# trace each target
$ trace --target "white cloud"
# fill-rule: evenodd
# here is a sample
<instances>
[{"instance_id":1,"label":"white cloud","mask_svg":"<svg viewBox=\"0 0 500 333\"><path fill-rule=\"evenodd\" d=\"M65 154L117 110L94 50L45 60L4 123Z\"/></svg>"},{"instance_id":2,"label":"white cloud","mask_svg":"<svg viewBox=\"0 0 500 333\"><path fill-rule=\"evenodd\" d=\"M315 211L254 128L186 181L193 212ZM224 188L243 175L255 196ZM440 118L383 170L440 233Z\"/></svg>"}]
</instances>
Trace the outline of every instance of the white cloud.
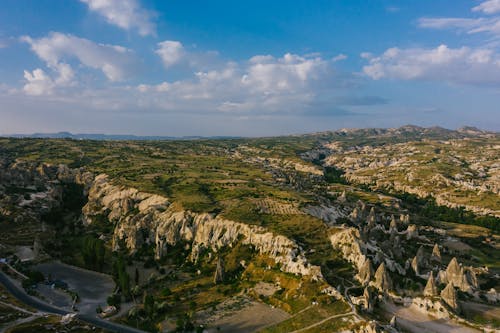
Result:
<instances>
[{"instance_id":1,"label":"white cloud","mask_svg":"<svg viewBox=\"0 0 500 333\"><path fill-rule=\"evenodd\" d=\"M441 81L464 84L492 84L496 85L500 84L500 55L489 49L463 47L459 48L450 48L445 45L441 45L435 48L427 49L417 48L407 49L391 48L385 51L382 55L370 58L368 65L363 67L364 73L373 79L380 79L384 78L410 80L420 80Z\"/></svg>"},{"instance_id":2,"label":"white cloud","mask_svg":"<svg viewBox=\"0 0 500 333\"><path fill-rule=\"evenodd\" d=\"M257 56L253 57L249 60L250 65L241 79L243 86L248 88L253 91L268 94L275 94L285 90L288 93L306 89L314 81L319 79L321 74L325 73L327 69L326 62L319 57L311 58L306 58L288 53L282 57L277 59L271 56Z\"/></svg>"},{"instance_id":3,"label":"white cloud","mask_svg":"<svg viewBox=\"0 0 500 333\"><path fill-rule=\"evenodd\" d=\"M477 6L473 7L473 9L472 10L476 12L479 11L487 14L491 14L500 13L500 0L488 0L483 2Z\"/></svg>"},{"instance_id":4,"label":"white cloud","mask_svg":"<svg viewBox=\"0 0 500 333\"><path fill-rule=\"evenodd\" d=\"M336 56L331 59L333 63L334 62L337 62L345 60L349 57L343 54L340 54Z\"/></svg>"},{"instance_id":5,"label":"white cloud","mask_svg":"<svg viewBox=\"0 0 500 333\"><path fill-rule=\"evenodd\" d=\"M91 11L95 11L106 19L108 23L115 25L126 30L137 29L140 35L144 36L156 34L156 28L152 20L155 15L153 12L143 9L140 5L137 0L79 0L88 6Z\"/></svg>"},{"instance_id":6,"label":"white cloud","mask_svg":"<svg viewBox=\"0 0 500 333\"><path fill-rule=\"evenodd\" d=\"M122 81L127 75L133 62L132 52L121 46L102 44L98 44L90 40L73 36L73 35L54 32L43 38L35 39L27 36L21 37L22 41L29 43L33 52L35 52L39 58L46 62L48 67L58 72L62 79L69 78L71 68L65 61L75 58L82 64L87 67L100 70L110 81Z\"/></svg>"},{"instance_id":7,"label":"white cloud","mask_svg":"<svg viewBox=\"0 0 500 333\"><path fill-rule=\"evenodd\" d=\"M31 72L26 70L24 72L24 77L26 81L25 85L23 86L23 90L26 94L35 96L46 95L53 95L55 87L69 87L74 85L73 79L74 77L74 73L72 69L68 64L61 63L55 65L53 68L54 72L58 72L58 76L54 79L43 70L39 68L36 69Z\"/></svg>"},{"instance_id":8,"label":"white cloud","mask_svg":"<svg viewBox=\"0 0 500 333\"><path fill-rule=\"evenodd\" d=\"M418 21L418 25L423 28L440 29L456 29L460 31L464 31L470 34L481 33L488 33L496 36L500 36L500 16L494 16L492 17L466 18L453 18L449 17L433 18L420 18ZM472 11L477 12L481 12L485 14L493 14L500 13L500 0L489 0L483 2L477 6L472 8Z\"/></svg>"},{"instance_id":9,"label":"white cloud","mask_svg":"<svg viewBox=\"0 0 500 333\"><path fill-rule=\"evenodd\" d=\"M500 17L495 17L491 18L473 18L475 19L467 18L421 18L418 22L420 27L426 28L439 29L445 29L449 28L461 30L471 34L478 33L489 33L495 35L500 35Z\"/></svg>"},{"instance_id":10,"label":"white cloud","mask_svg":"<svg viewBox=\"0 0 500 333\"><path fill-rule=\"evenodd\" d=\"M184 48L181 42L175 41L167 40L157 44L159 48L154 52L159 55L165 67L168 68L182 61L185 54Z\"/></svg>"},{"instance_id":11,"label":"white cloud","mask_svg":"<svg viewBox=\"0 0 500 333\"><path fill-rule=\"evenodd\" d=\"M34 96L43 95L48 95L52 94L55 84L51 77L46 74L42 69L38 68L31 72L24 70L24 77L27 82L22 89L29 95L36 95Z\"/></svg>"},{"instance_id":12,"label":"white cloud","mask_svg":"<svg viewBox=\"0 0 500 333\"><path fill-rule=\"evenodd\" d=\"M55 82L59 85L71 85L73 81L74 76L74 72L70 65L64 63L60 63L56 65L57 72L59 73L59 77L57 78Z\"/></svg>"},{"instance_id":13,"label":"white cloud","mask_svg":"<svg viewBox=\"0 0 500 333\"><path fill-rule=\"evenodd\" d=\"M291 54L286 54L278 58L268 55L260 55L252 57L246 62L238 63L228 61L222 68L196 72L194 78L172 82L166 82L156 85L138 85L137 90L140 94L139 100L149 108L169 110L207 110L225 112L253 112L258 113L305 112L319 95L325 98L331 98L332 92L339 86L331 83L335 78L332 67L333 61L328 61L318 57L302 56Z\"/></svg>"},{"instance_id":14,"label":"white cloud","mask_svg":"<svg viewBox=\"0 0 500 333\"><path fill-rule=\"evenodd\" d=\"M165 41L158 43L155 52L161 59L166 69L175 66L181 66L185 68L190 67L198 71L203 70L209 70L215 67L219 68L224 65L217 51L200 52L195 50L187 50L182 43L178 41L166 40Z\"/></svg>"}]
</instances>

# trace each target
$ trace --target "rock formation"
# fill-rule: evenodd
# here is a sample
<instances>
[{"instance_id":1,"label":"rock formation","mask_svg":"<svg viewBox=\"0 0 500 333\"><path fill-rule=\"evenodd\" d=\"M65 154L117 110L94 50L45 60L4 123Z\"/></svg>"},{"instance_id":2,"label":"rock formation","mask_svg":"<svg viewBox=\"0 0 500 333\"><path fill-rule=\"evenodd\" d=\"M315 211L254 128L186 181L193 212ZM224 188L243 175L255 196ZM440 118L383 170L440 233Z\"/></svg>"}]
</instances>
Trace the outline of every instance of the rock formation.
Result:
<instances>
[{"instance_id":1,"label":"rock formation","mask_svg":"<svg viewBox=\"0 0 500 333\"><path fill-rule=\"evenodd\" d=\"M396 220L393 215L390 223L390 227L389 228L390 232L394 232L395 230L397 233L397 224Z\"/></svg>"},{"instance_id":2,"label":"rock formation","mask_svg":"<svg viewBox=\"0 0 500 333\"><path fill-rule=\"evenodd\" d=\"M323 205L319 205L317 206L307 206L304 210L307 214L311 215L320 219L327 223L329 225L333 225L339 217L344 217L345 215L339 208L335 206Z\"/></svg>"},{"instance_id":3,"label":"rock formation","mask_svg":"<svg viewBox=\"0 0 500 333\"><path fill-rule=\"evenodd\" d=\"M375 226L376 220L375 210L374 207L371 207L369 214L367 218L367 225L370 227L368 228L373 228Z\"/></svg>"},{"instance_id":4,"label":"rock formation","mask_svg":"<svg viewBox=\"0 0 500 333\"><path fill-rule=\"evenodd\" d=\"M342 203L346 202L347 198L346 196L346 192L344 190L339 197L338 196L337 201Z\"/></svg>"},{"instance_id":5,"label":"rock formation","mask_svg":"<svg viewBox=\"0 0 500 333\"><path fill-rule=\"evenodd\" d=\"M378 268L375 274L375 280L373 284L376 288L384 292L388 291L392 289L392 281L387 271L384 263L382 262Z\"/></svg>"},{"instance_id":6,"label":"rock formation","mask_svg":"<svg viewBox=\"0 0 500 333\"><path fill-rule=\"evenodd\" d=\"M465 271L467 280L473 288L479 288L479 285L476 274L473 268L471 267L470 267Z\"/></svg>"},{"instance_id":7,"label":"rock formation","mask_svg":"<svg viewBox=\"0 0 500 333\"><path fill-rule=\"evenodd\" d=\"M355 222L359 222L360 219L362 214L359 208L357 207L355 207L349 216L352 221Z\"/></svg>"},{"instance_id":8,"label":"rock formation","mask_svg":"<svg viewBox=\"0 0 500 333\"><path fill-rule=\"evenodd\" d=\"M443 300L439 298L435 297L431 298L432 297L424 297L426 298L418 297L413 297L411 303L413 306L414 304L414 309L423 313L427 315L432 314L432 316L441 319L450 319L450 313L447 309Z\"/></svg>"},{"instance_id":9,"label":"rock formation","mask_svg":"<svg viewBox=\"0 0 500 333\"><path fill-rule=\"evenodd\" d=\"M224 263L223 259L219 256L217 260L217 264L214 276L214 283L217 284L224 282L225 276L225 272Z\"/></svg>"},{"instance_id":10,"label":"rock formation","mask_svg":"<svg viewBox=\"0 0 500 333\"><path fill-rule=\"evenodd\" d=\"M458 287L462 291L467 292L471 292L471 286L464 271L463 267L460 266L456 258L455 257L451 259L445 272L441 271L439 276L441 283L451 283L453 286Z\"/></svg>"},{"instance_id":11,"label":"rock formation","mask_svg":"<svg viewBox=\"0 0 500 333\"><path fill-rule=\"evenodd\" d=\"M417 226L412 224L408 226L406 232L406 236L407 240L412 240L410 239L418 238L418 231Z\"/></svg>"},{"instance_id":12,"label":"rock formation","mask_svg":"<svg viewBox=\"0 0 500 333\"><path fill-rule=\"evenodd\" d=\"M411 266L416 275L419 275L420 273L419 266L419 262L417 256L413 257L413 258L411 262Z\"/></svg>"},{"instance_id":13,"label":"rock formation","mask_svg":"<svg viewBox=\"0 0 500 333\"><path fill-rule=\"evenodd\" d=\"M365 261L359 270L359 272L357 275L358 280L364 285L368 284L372 278L374 273L370 258L365 260Z\"/></svg>"},{"instance_id":14,"label":"rock formation","mask_svg":"<svg viewBox=\"0 0 500 333\"><path fill-rule=\"evenodd\" d=\"M366 250L365 245L360 239L360 235L358 230L354 228L349 228L338 231L329 237L333 247L338 248L342 253L344 258L354 264L358 272L366 260L366 255L365 257Z\"/></svg>"},{"instance_id":15,"label":"rock formation","mask_svg":"<svg viewBox=\"0 0 500 333\"><path fill-rule=\"evenodd\" d=\"M365 311L370 313L373 312L374 305L373 302L373 297L368 287L365 287L363 295L363 308Z\"/></svg>"},{"instance_id":16,"label":"rock formation","mask_svg":"<svg viewBox=\"0 0 500 333\"><path fill-rule=\"evenodd\" d=\"M428 296L431 297L436 296L438 295L438 291L435 280L433 272L431 271L426 285L424 289L424 296Z\"/></svg>"},{"instance_id":17,"label":"rock formation","mask_svg":"<svg viewBox=\"0 0 500 333\"><path fill-rule=\"evenodd\" d=\"M113 185L105 174L96 176L89 190L88 202L82 210L84 221L91 224L96 216L105 216L110 222L115 224L113 239L113 247L117 251L120 243L124 243L129 252L134 253L145 243L154 244L161 249L155 248L155 257L161 257L164 253L166 244L173 246L179 244L187 243L192 248L191 259L195 262L200 249L207 248L215 252L225 246L231 246L240 241L244 244L253 247L256 252L268 255L278 263L284 272L300 275L309 276L313 279L322 279L320 267L311 265L307 260L299 247L295 242L284 236L274 234L261 227L244 224L215 217L209 214L199 214L186 211L176 211L170 208L170 203L167 198L157 195L139 191L136 189Z\"/></svg>"},{"instance_id":18,"label":"rock formation","mask_svg":"<svg viewBox=\"0 0 500 333\"><path fill-rule=\"evenodd\" d=\"M439 248L439 247L436 243L433 248L433 250L431 256L430 261L435 264L441 264L441 254Z\"/></svg>"},{"instance_id":19,"label":"rock formation","mask_svg":"<svg viewBox=\"0 0 500 333\"><path fill-rule=\"evenodd\" d=\"M391 327L396 328L397 326L397 321L396 316L393 316L390 321L390 325Z\"/></svg>"},{"instance_id":20,"label":"rock formation","mask_svg":"<svg viewBox=\"0 0 500 333\"><path fill-rule=\"evenodd\" d=\"M452 283L450 282L449 282L446 287L442 290L440 295L445 303L449 306L455 311L459 311L459 306L455 289Z\"/></svg>"},{"instance_id":21,"label":"rock formation","mask_svg":"<svg viewBox=\"0 0 500 333\"><path fill-rule=\"evenodd\" d=\"M423 245L422 247L421 245L417 251L416 255L413 259L411 265L415 273L415 274L419 275L422 267L423 269L426 265L427 261L425 257L425 251Z\"/></svg>"}]
</instances>

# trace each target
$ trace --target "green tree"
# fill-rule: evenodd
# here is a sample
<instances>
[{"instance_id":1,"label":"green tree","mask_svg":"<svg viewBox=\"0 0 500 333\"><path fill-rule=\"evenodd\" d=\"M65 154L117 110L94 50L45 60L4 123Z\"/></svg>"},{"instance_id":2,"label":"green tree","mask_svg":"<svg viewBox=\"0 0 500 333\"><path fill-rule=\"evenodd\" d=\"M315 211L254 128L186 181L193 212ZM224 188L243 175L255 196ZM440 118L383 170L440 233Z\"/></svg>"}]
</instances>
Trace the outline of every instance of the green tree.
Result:
<instances>
[{"instance_id":1,"label":"green tree","mask_svg":"<svg viewBox=\"0 0 500 333\"><path fill-rule=\"evenodd\" d=\"M146 314L149 318L153 318L154 316L154 298L153 296L149 294L145 294L143 302L144 304L144 309L146 313Z\"/></svg>"}]
</instances>

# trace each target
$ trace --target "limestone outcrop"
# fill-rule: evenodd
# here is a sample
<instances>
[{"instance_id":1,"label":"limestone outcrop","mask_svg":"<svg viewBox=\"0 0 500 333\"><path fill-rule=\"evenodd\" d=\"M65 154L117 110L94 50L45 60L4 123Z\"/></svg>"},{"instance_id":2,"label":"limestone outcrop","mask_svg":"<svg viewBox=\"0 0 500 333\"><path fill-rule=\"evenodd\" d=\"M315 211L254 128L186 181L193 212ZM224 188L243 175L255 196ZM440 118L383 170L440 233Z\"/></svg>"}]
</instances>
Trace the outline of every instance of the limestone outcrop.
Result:
<instances>
[{"instance_id":1,"label":"limestone outcrop","mask_svg":"<svg viewBox=\"0 0 500 333\"><path fill-rule=\"evenodd\" d=\"M366 245L360 239L359 230L354 228L347 228L339 231L330 236L330 240L334 248L338 248L342 253L344 258L354 264L354 265L359 272L366 260Z\"/></svg>"},{"instance_id":2,"label":"limestone outcrop","mask_svg":"<svg viewBox=\"0 0 500 333\"><path fill-rule=\"evenodd\" d=\"M369 214L367 218L367 225L372 229L376 222L376 218L375 211L374 207L371 207Z\"/></svg>"},{"instance_id":3,"label":"limestone outcrop","mask_svg":"<svg viewBox=\"0 0 500 333\"><path fill-rule=\"evenodd\" d=\"M365 287L363 294L363 308L365 311L370 313L373 312L374 307L373 300L373 296L368 287Z\"/></svg>"},{"instance_id":4,"label":"limestone outcrop","mask_svg":"<svg viewBox=\"0 0 500 333\"><path fill-rule=\"evenodd\" d=\"M395 231L397 232L397 222L394 216L392 216L389 229L391 233Z\"/></svg>"},{"instance_id":5,"label":"limestone outcrop","mask_svg":"<svg viewBox=\"0 0 500 333\"><path fill-rule=\"evenodd\" d=\"M364 285L368 284L371 280L374 274L374 272L371 261L370 259L366 259L365 261L359 270L359 272L356 277L360 282Z\"/></svg>"},{"instance_id":6,"label":"limestone outcrop","mask_svg":"<svg viewBox=\"0 0 500 333\"><path fill-rule=\"evenodd\" d=\"M424 289L424 296L433 297L438 295L438 290L434 276L433 271L431 271L426 285Z\"/></svg>"},{"instance_id":7,"label":"limestone outcrop","mask_svg":"<svg viewBox=\"0 0 500 333\"><path fill-rule=\"evenodd\" d=\"M375 274L375 281L371 284L381 291L386 292L392 289L393 288L392 283L392 281L389 275L384 263L381 263L377 270Z\"/></svg>"},{"instance_id":8,"label":"limestone outcrop","mask_svg":"<svg viewBox=\"0 0 500 333\"><path fill-rule=\"evenodd\" d=\"M413 239L418 238L418 231L417 226L412 224L408 226L406 232L406 236L407 240L409 240Z\"/></svg>"},{"instance_id":9,"label":"limestone outcrop","mask_svg":"<svg viewBox=\"0 0 500 333\"><path fill-rule=\"evenodd\" d=\"M416 254L411 263L411 266L416 274L419 275L421 271L421 268L423 268L426 266L427 262L425 255L425 251L423 246L420 246Z\"/></svg>"},{"instance_id":10,"label":"limestone outcrop","mask_svg":"<svg viewBox=\"0 0 500 333\"><path fill-rule=\"evenodd\" d=\"M224 282L225 276L225 267L223 259L220 256L219 258L218 256L216 269L214 275L214 283L217 284Z\"/></svg>"},{"instance_id":11,"label":"limestone outcrop","mask_svg":"<svg viewBox=\"0 0 500 333\"><path fill-rule=\"evenodd\" d=\"M456 290L451 282L449 282L446 287L442 290L440 295L445 303L451 308L455 311L459 311L459 306L457 298Z\"/></svg>"},{"instance_id":12,"label":"limestone outcrop","mask_svg":"<svg viewBox=\"0 0 500 333\"><path fill-rule=\"evenodd\" d=\"M450 313L445 306L443 299L430 298L428 297L424 298L420 297L416 297L411 300L411 304L414 305L414 309L418 310L427 315L431 315L434 317L442 319L450 319Z\"/></svg>"},{"instance_id":13,"label":"limestone outcrop","mask_svg":"<svg viewBox=\"0 0 500 333\"><path fill-rule=\"evenodd\" d=\"M317 206L309 206L304 209L308 214L318 218L322 220L328 224L334 224L338 218L346 216L341 210L334 206L321 205Z\"/></svg>"},{"instance_id":14,"label":"limestone outcrop","mask_svg":"<svg viewBox=\"0 0 500 333\"><path fill-rule=\"evenodd\" d=\"M132 253L136 251L145 243L155 245L155 254L158 258L165 254L166 245L175 245L185 243L191 245L191 260L196 261L201 249L206 248L216 252L224 246L231 246L240 241L244 244L251 246L259 253L269 255L278 263L283 271L294 274L308 276L314 279L322 279L320 267L312 265L308 262L298 245L293 241L282 235L276 235L261 227L246 224L227 220L208 214L195 213L188 211L176 211L170 207L170 203L167 198L135 189L112 184L107 175L102 174L96 177L89 190L88 202L82 211L85 223L92 223L95 217L104 216L115 225L113 237L113 246L116 251L122 243Z\"/></svg>"},{"instance_id":15,"label":"limestone outcrop","mask_svg":"<svg viewBox=\"0 0 500 333\"><path fill-rule=\"evenodd\" d=\"M418 259L416 255L412 260L411 262L411 266L416 275L419 275L420 273Z\"/></svg>"},{"instance_id":16,"label":"limestone outcrop","mask_svg":"<svg viewBox=\"0 0 500 333\"><path fill-rule=\"evenodd\" d=\"M64 165L53 165L45 163L41 163L25 161L16 161L5 159L0 156L0 216L10 217L16 222L41 222L41 216L49 212L60 205L63 199L63 187L64 183L75 183L83 185L85 190L87 181L93 175L80 169L71 169Z\"/></svg>"},{"instance_id":17,"label":"limestone outcrop","mask_svg":"<svg viewBox=\"0 0 500 333\"><path fill-rule=\"evenodd\" d=\"M439 248L439 247L436 243L433 248L432 253L430 259L431 263L437 264L441 264L441 254Z\"/></svg>"},{"instance_id":18,"label":"limestone outcrop","mask_svg":"<svg viewBox=\"0 0 500 333\"><path fill-rule=\"evenodd\" d=\"M391 327L396 328L397 326L397 321L396 316L393 316L390 321L390 325Z\"/></svg>"},{"instance_id":19,"label":"limestone outcrop","mask_svg":"<svg viewBox=\"0 0 500 333\"><path fill-rule=\"evenodd\" d=\"M467 268L467 274L464 269L458 262L455 257L450 260L446 271L439 271L439 279L441 283L451 283L454 287L458 287L461 291L468 292L472 292L471 280L476 288L477 286L477 279L473 270Z\"/></svg>"}]
</instances>

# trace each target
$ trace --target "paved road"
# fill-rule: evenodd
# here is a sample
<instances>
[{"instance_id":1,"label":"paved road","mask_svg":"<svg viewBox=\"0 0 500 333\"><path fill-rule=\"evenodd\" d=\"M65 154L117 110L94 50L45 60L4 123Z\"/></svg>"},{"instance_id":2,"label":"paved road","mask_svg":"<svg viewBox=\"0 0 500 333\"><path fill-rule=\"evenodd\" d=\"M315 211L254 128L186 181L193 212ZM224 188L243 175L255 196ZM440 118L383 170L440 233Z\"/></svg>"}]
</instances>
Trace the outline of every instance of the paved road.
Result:
<instances>
[{"instance_id":1,"label":"paved road","mask_svg":"<svg viewBox=\"0 0 500 333\"><path fill-rule=\"evenodd\" d=\"M27 305L32 307L40 311L50 313L61 315L72 313L66 310L55 307L32 297L27 294L10 280L4 273L0 271L0 281L11 294L19 300ZM145 333L144 331L129 327L88 315L77 314L77 318L92 325L115 332L122 333Z\"/></svg>"}]
</instances>

